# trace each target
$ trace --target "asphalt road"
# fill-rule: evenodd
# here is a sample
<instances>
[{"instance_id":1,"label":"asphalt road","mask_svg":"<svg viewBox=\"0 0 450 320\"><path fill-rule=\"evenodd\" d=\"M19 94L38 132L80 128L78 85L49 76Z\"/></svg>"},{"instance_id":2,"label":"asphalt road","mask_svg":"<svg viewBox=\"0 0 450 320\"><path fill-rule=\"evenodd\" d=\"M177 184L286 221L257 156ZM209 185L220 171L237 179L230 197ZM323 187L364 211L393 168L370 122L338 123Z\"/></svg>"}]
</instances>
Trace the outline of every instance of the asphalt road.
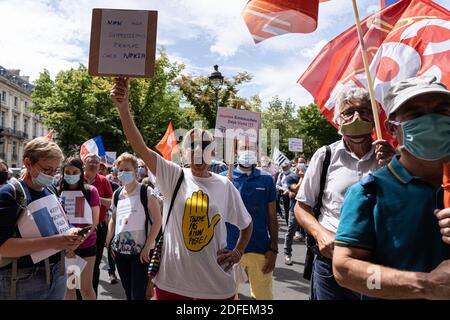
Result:
<instances>
[{"instance_id":1,"label":"asphalt road","mask_svg":"<svg viewBox=\"0 0 450 320\"><path fill-rule=\"evenodd\" d=\"M293 265L289 266L284 264L283 246L285 233L287 229L284 220L279 219L279 243L278 248L280 253L277 258L276 267L273 274L273 291L274 299L279 300L307 300L309 291L309 282L302 278L303 267L306 248L304 244L297 241L293 242L293 256L292 254ZM109 284L106 261L106 250L101 267L101 271L98 298L100 300L122 300L126 298L120 281L114 285ZM248 283L239 285L239 299L246 300L251 299L250 294L250 289Z\"/></svg>"}]
</instances>

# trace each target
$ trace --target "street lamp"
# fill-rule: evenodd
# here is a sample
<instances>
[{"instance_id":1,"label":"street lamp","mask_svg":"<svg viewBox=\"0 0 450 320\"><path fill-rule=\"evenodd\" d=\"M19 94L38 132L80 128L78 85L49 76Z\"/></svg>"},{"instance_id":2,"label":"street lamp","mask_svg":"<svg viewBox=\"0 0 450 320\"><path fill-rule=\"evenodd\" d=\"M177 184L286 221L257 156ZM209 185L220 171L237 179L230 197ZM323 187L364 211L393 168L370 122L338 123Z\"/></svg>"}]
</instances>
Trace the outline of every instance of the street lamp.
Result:
<instances>
[{"instance_id":1,"label":"street lamp","mask_svg":"<svg viewBox=\"0 0 450 320\"><path fill-rule=\"evenodd\" d=\"M208 77L211 85L213 89L215 92L216 104L216 108L220 107L219 106L218 94L223 84L224 77L222 75L218 70L219 65L214 65L214 69L215 71L211 73L212 74Z\"/></svg>"}]
</instances>

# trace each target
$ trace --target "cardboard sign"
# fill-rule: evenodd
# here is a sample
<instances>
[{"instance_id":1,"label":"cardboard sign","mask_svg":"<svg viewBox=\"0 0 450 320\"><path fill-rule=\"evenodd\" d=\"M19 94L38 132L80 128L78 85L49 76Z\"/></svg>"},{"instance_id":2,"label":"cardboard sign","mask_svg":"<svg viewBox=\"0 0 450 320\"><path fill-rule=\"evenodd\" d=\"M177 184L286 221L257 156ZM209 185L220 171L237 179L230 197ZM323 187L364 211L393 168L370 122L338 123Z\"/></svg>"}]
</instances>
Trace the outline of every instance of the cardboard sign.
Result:
<instances>
[{"instance_id":1,"label":"cardboard sign","mask_svg":"<svg viewBox=\"0 0 450 320\"><path fill-rule=\"evenodd\" d=\"M243 139L247 138L251 141L258 141L258 132L260 127L261 117L260 113L254 112L249 111L223 107L219 107L217 112L216 123L216 128L223 134L229 130L234 130L235 135L234 137L238 139Z\"/></svg>"},{"instance_id":2,"label":"cardboard sign","mask_svg":"<svg viewBox=\"0 0 450 320\"><path fill-rule=\"evenodd\" d=\"M18 226L20 233L23 238L38 238L51 236L68 232L70 228L64 211L56 196L52 194L34 201L29 204L25 213L21 215L21 217L18 222ZM59 252L59 250L50 249L37 252L31 254L32 261L35 264Z\"/></svg>"},{"instance_id":3,"label":"cardboard sign","mask_svg":"<svg viewBox=\"0 0 450 320\"><path fill-rule=\"evenodd\" d=\"M105 9L93 9L89 61L89 74L93 76L122 76L150 78L154 75L156 44L157 16L157 11L129 10Z\"/></svg>"},{"instance_id":4,"label":"cardboard sign","mask_svg":"<svg viewBox=\"0 0 450 320\"><path fill-rule=\"evenodd\" d=\"M289 151L294 152L303 152L303 139L293 138L289 138L288 141L288 147Z\"/></svg>"},{"instance_id":5,"label":"cardboard sign","mask_svg":"<svg viewBox=\"0 0 450 320\"><path fill-rule=\"evenodd\" d=\"M82 192L78 190L76 191L63 191L61 194L61 202L67 215L69 222L73 224L93 224L92 214L92 210L90 206L84 196Z\"/></svg>"}]
</instances>

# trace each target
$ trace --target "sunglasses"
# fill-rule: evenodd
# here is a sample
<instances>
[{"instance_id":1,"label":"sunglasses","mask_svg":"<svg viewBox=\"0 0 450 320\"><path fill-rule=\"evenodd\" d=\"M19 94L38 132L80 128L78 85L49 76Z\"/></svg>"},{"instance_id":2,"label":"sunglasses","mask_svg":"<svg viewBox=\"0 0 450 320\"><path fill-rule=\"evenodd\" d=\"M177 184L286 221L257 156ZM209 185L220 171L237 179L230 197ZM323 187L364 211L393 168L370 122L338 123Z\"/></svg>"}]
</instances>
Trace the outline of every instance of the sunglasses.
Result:
<instances>
[{"instance_id":1,"label":"sunglasses","mask_svg":"<svg viewBox=\"0 0 450 320\"><path fill-rule=\"evenodd\" d=\"M205 150L211 143L211 141L194 141L193 143L192 141L189 147L190 150L194 150L198 147L199 147L203 150Z\"/></svg>"}]
</instances>

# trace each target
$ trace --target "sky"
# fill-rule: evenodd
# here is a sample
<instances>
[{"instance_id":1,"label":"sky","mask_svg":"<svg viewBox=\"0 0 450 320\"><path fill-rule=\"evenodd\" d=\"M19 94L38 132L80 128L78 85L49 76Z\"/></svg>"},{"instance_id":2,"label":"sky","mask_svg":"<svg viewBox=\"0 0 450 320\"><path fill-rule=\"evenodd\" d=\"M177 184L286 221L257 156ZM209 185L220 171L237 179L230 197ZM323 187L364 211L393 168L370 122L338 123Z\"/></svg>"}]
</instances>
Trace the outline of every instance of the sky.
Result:
<instances>
[{"instance_id":1,"label":"sky","mask_svg":"<svg viewBox=\"0 0 450 320\"><path fill-rule=\"evenodd\" d=\"M333 0L320 4L318 29L311 34L289 34L271 38L255 45L240 14L248 0L76 0L0 0L0 11L2 15L0 22L0 65L8 69L20 69L22 75L30 75L30 81L34 81L44 69L49 70L53 79L59 71L75 67L81 63L87 66L89 49L92 8L100 8L158 10L157 46L165 48L171 60L186 64L185 73L208 76L213 70L213 65L218 64L220 72L226 77L230 77L241 71L247 71L254 76L250 83L240 86L240 94L246 97L258 94L261 98L265 107L275 95L284 100L289 98L297 105L306 105L313 101L312 96L296 82L323 46L329 41L354 24L351 0ZM379 0L358 0L359 13L362 19L379 9ZM450 10L450 0L435 0L439 4Z\"/></svg>"}]
</instances>

